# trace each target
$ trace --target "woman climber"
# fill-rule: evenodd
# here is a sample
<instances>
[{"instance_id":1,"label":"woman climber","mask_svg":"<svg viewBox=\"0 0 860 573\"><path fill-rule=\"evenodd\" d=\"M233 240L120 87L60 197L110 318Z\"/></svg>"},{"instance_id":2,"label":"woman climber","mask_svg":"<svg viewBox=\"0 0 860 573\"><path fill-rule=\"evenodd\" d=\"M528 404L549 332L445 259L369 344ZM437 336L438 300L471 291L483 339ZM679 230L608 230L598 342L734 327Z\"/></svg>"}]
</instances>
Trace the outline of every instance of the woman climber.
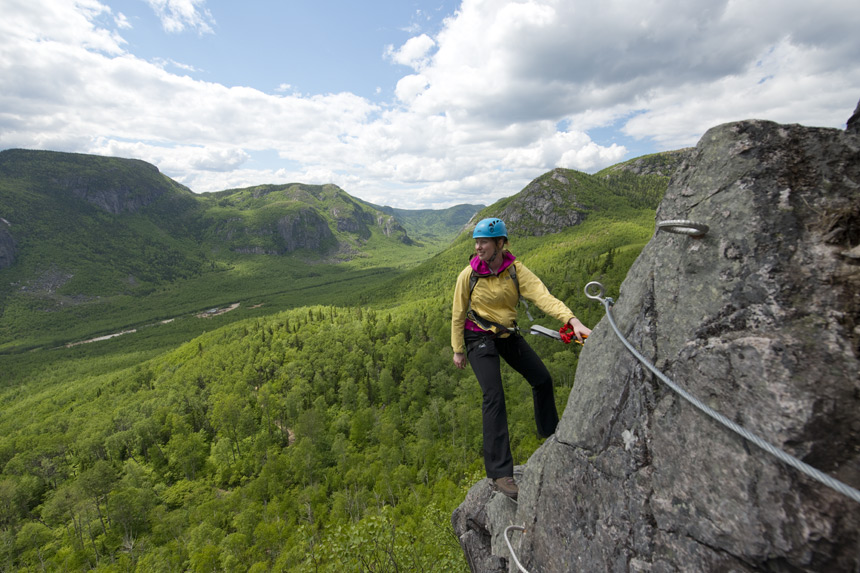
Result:
<instances>
[{"instance_id":1,"label":"woman climber","mask_svg":"<svg viewBox=\"0 0 860 573\"><path fill-rule=\"evenodd\" d=\"M518 488L513 478L513 459L510 448L506 411L500 366L500 356L532 386L535 416L538 434L545 439L555 432L558 422L551 376L542 361L516 329L516 306L521 296L535 303L540 309L571 327L574 336L580 343L591 333L564 303L552 296L542 281L507 250L508 234L504 222L496 217L479 221L474 230L475 254L466 268L459 275L455 285L452 313L452 334L453 360L458 369L465 368L467 357L482 389L483 451L486 473L501 493L516 499Z\"/></svg>"}]
</instances>

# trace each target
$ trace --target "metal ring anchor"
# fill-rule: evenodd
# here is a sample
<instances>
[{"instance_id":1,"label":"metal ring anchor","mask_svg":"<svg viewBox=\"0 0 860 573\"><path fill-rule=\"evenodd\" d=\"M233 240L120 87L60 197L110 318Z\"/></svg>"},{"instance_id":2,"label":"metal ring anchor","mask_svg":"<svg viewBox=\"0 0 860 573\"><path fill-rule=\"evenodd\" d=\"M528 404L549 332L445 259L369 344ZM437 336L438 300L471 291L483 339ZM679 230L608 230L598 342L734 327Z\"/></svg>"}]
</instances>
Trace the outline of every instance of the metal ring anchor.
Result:
<instances>
[{"instance_id":1,"label":"metal ring anchor","mask_svg":"<svg viewBox=\"0 0 860 573\"><path fill-rule=\"evenodd\" d=\"M605 291L604 286L599 281L593 281L586 284L584 288L585 294L589 299L600 301L604 300L604 295ZM595 287L597 288L597 292L592 292Z\"/></svg>"},{"instance_id":2,"label":"metal ring anchor","mask_svg":"<svg viewBox=\"0 0 860 573\"><path fill-rule=\"evenodd\" d=\"M709 226L705 224L695 222L688 220L668 220L657 223L657 229L678 234L685 234L694 237L700 237L705 235L709 230Z\"/></svg>"}]
</instances>

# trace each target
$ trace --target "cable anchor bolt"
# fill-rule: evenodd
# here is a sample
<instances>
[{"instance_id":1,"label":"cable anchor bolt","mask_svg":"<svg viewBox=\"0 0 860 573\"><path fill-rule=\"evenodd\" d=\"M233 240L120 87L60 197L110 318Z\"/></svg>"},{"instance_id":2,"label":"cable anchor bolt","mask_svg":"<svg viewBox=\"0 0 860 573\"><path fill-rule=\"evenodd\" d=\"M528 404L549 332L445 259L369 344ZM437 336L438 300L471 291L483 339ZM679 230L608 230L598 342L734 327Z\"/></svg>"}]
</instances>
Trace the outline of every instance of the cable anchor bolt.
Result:
<instances>
[{"instance_id":1,"label":"cable anchor bolt","mask_svg":"<svg viewBox=\"0 0 860 573\"><path fill-rule=\"evenodd\" d=\"M668 220L657 223L657 230L678 234L685 234L694 238L699 238L708 233L709 229L708 225L687 220Z\"/></svg>"}]
</instances>

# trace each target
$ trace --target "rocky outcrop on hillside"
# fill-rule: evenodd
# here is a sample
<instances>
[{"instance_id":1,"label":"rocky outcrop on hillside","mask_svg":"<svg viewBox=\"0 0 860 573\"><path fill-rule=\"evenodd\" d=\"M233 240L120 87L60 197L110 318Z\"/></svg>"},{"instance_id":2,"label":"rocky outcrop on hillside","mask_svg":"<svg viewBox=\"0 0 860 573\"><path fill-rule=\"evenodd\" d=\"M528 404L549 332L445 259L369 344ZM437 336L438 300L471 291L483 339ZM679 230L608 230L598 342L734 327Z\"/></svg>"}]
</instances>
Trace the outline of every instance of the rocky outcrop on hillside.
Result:
<instances>
[{"instance_id":1,"label":"rocky outcrop on hillside","mask_svg":"<svg viewBox=\"0 0 860 573\"><path fill-rule=\"evenodd\" d=\"M278 233L283 241L285 252L290 252L300 249L318 250L322 248L325 244L333 239L333 234L324 218L312 208L304 208L282 218L277 223Z\"/></svg>"},{"instance_id":2,"label":"rocky outcrop on hillside","mask_svg":"<svg viewBox=\"0 0 860 573\"><path fill-rule=\"evenodd\" d=\"M166 196L180 197L186 199L192 194L190 190L160 173L157 167L142 160L38 150L11 149L0 152L0 178L15 180L28 187L64 200L69 196L75 197L111 214L134 213Z\"/></svg>"},{"instance_id":3,"label":"rocky outcrop on hillside","mask_svg":"<svg viewBox=\"0 0 860 573\"><path fill-rule=\"evenodd\" d=\"M371 227L375 225L387 237L395 238L407 245L414 244L403 227L395 217L376 210L369 211L362 207L356 202L350 199L346 206L342 204L331 209L330 213L336 224L337 231L350 233L362 240L368 240L372 234Z\"/></svg>"},{"instance_id":4,"label":"rocky outcrop on hillside","mask_svg":"<svg viewBox=\"0 0 860 573\"><path fill-rule=\"evenodd\" d=\"M133 213L150 204L158 198L164 190L156 190L152 193L143 194L133 193L127 188L91 189L72 181L65 181L64 184L68 185L72 194L103 210L113 214L119 214L125 212Z\"/></svg>"},{"instance_id":5,"label":"rocky outcrop on hillside","mask_svg":"<svg viewBox=\"0 0 860 573\"><path fill-rule=\"evenodd\" d=\"M103 210L113 214L128 213L134 213L158 200L161 196L174 190L166 178L153 185L141 186L136 182L126 181L124 176L120 175L114 178L109 171L96 179L87 175L61 178L55 180L58 187L67 191L73 195ZM112 159L116 161L134 162L135 169L151 171L150 175L161 175L156 166L141 161L126 159Z\"/></svg>"},{"instance_id":6,"label":"rocky outcrop on hillside","mask_svg":"<svg viewBox=\"0 0 860 573\"><path fill-rule=\"evenodd\" d=\"M237 253L248 254L283 255L302 249L324 252L334 248L336 240L328 222L318 211L309 206L302 206L278 217L272 222L250 226L241 218L234 218L221 222L215 233L232 245L230 249Z\"/></svg>"},{"instance_id":7,"label":"rocky outcrop on hillside","mask_svg":"<svg viewBox=\"0 0 860 573\"><path fill-rule=\"evenodd\" d=\"M17 244L11 232L11 225L5 218L0 218L0 270L11 266L15 261L17 253Z\"/></svg>"},{"instance_id":8,"label":"rocky outcrop on hillside","mask_svg":"<svg viewBox=\"0 0 860 573\"><path fill-rule=\"evenodd\" d=\"M585 207L576 201L576 188L579 178L587 178L587 175L572 170L556 169L530 183L524 190L519 193L517 202L513 202L496 216L504 220L511 229L517 229L519 233L538 236L557 232L565 228L579 224L585 219Z\"/></svg>"},{"instance_id":9,"label":"rocky outcrop on hillside","mask_svg":"<svg viewBox=\"0 0 860 573\"><path fill-rule=\"evenodd\" d=\"M371 235L371 231L368 225L373 225L375 222L374 217L368 213L351 209L346 212L336 207L329 210L334 220L337 231L342 232L351 233L362 239L368 239Z\"/></svg>"},{"instance_id":10,"label":"rocky outcrop on hillside","mask_svg":"<svg viewBox=\"0 0 860 573\"><path fill-rule=\"evenodd\" d=\"M852 120L845 131L752 121L727 124L709 130L673 177L656 220L687 219L709 225L709 232L700 237L657 231L626 277L611 313L625 337L671 379L723 415L812 466L857 489L860 485L860 264L851 255L860 243L860 120ZM501 536L506 525L525 526L525 533L514 532L512 544L523 567L532 572L603 571L692 571L777 572L860 571L860 506L852 499L795 470L708 417L673 392L629 354L604 317L583 349L574 386L556 434L544 443L521 470L519 505L492 491L487 479L475 486L452 519L474 571L517 571Z\"/></svg>"},{"instance_id":11,"label":"rocky outcrop on hillside","mask_svg":"<svg viewBox=\"0 0 860 573\"><path fill-rule=\"evenodd\" d=\"M381 230L385 236L397 238L400 242L406 245L412 245L416 243L408 236L406 231L395 217L381 213L377 213L376 224Z\"/></svg>"}]
</instances>

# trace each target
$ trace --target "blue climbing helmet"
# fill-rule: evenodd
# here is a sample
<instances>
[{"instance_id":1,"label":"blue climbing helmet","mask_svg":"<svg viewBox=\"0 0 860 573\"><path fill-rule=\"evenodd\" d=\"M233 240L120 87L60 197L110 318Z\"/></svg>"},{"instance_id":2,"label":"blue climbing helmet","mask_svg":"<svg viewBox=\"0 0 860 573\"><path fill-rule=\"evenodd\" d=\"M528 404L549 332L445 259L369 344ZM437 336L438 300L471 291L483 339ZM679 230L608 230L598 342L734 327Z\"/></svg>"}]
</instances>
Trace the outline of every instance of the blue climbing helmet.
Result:
<instances>
[{"instance_id":1,"label":"blue climbing helmet","mask_svg":"<svg viewBox=\"0 0 860 573\"><path fill-rule=\"evenodd\" d=\"M473 238L507 238L507 232L505 224L501 219L495 218L487 218L478 222L473 233Z\"/></svg>"}]
</instances>

